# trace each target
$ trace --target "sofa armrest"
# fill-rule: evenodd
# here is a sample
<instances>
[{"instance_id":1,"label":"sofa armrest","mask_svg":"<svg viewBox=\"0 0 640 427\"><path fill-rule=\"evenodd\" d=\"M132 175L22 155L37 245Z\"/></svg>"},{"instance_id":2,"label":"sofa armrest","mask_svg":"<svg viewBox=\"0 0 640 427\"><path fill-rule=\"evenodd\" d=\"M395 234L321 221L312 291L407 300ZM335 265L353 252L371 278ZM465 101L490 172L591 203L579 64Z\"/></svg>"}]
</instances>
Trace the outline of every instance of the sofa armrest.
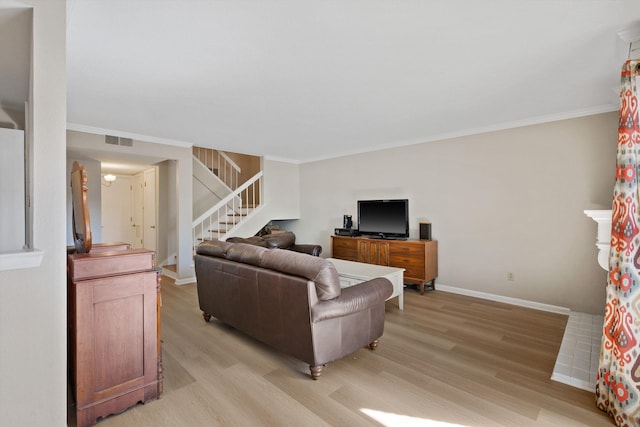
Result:
<instances>
[{"instance_id":1,"label":"sofa armrest","mask_svg":"<svg viewBox=\"0 0 640 427\"><path fill-rule=\"evenodd\" d=\"M315 256L319 256L322 251L322 246L313 244L295 244L287 248L287 249Z\"/></svg>"},{"instance_id":2,"label":"sofa armrest","mask_svg":"<svg viewBox=\"0 0 640 427\"><path fill-rule=\"evenodd\" d=\"M341 290L341 295L330 300L321 301L312 307L312 322L317 322L347 315L365 310L376 304L383 303L393 293L393 287L390 281L385 278L376 278Z\"/></svg>"}]
</instances>

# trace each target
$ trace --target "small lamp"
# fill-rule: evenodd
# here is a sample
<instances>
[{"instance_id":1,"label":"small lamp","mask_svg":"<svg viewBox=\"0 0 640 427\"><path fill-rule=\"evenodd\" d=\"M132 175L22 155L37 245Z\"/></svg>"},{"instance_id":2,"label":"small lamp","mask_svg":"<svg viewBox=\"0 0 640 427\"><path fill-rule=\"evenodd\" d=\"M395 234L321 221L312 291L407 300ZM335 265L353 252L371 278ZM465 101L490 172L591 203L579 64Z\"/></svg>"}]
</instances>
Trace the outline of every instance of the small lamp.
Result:
<instances>
[{"instance_id":1,"label":"small lamp","mask_svg":"<svg viewBox=\"0 0 640 427\"><path fill-rule=\"evenodd\" d=\"M103 179L107 182L106 186L111 186L112 182L113 182L116 180L116 176L112 174L107 174L103 176Z\"/></svg>"}]
</instances>

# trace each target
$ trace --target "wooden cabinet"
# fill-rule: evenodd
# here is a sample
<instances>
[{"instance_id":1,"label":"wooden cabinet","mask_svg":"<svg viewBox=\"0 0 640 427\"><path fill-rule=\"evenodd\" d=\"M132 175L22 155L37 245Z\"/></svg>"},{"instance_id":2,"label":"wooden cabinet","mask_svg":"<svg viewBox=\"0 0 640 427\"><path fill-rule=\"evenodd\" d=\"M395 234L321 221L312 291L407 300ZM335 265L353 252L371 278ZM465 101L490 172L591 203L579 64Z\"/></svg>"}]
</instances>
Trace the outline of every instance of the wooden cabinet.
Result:
<instances>
[{"instance_id":1,"label":"wooden cabinet","mask_svg":"<svg viewBox=\"0 0 640 427\"><path fill-rule=\"evenodd\" d=\"M381 240L362 237L332 236L332 257L336 258L365 263L395 267L405 269L404 278L406 282L419 284L421 294L424 293L425 284L429 283L431 287L435 289L435 280L438 274L437 265L437 241L433 240Z\"/></svg>"},{"instance_id":2,"label":"wooden cabinet","mask_svg":"<svg viewBox=\"0 0 640 427\"><path fill-rule=\"evenodd\" d=\"M76 405L77 427L95 425L97 418L120 412L138 403L156 399L162 393L162 369L160 343L160 328L159 273L155 268L155 252L142 249L134 250L99 251L86 254L72 254L68 256L68 271L70 370Z\"/></svg>"}]
</instances>

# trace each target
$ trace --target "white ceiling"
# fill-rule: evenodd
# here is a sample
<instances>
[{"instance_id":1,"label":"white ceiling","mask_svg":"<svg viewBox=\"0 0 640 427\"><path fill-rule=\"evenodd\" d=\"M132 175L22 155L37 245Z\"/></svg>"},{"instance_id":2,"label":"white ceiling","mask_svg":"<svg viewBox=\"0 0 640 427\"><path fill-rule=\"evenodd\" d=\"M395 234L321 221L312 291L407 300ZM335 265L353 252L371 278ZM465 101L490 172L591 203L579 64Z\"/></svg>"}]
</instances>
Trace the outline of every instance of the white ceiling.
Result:
<instances>
[{"instance_id":1,"label":"white ceiling","mask_svg":"<svg viewBox=\"0 0 640 427\"><path fill-rule=\"evenodd\" d=\"M68 123L72 129L106 129L119 136L144 136L151 140L167 140L303 162L340 155L588 114L617 110L620 67L629 47L616 33L640 23L640 0L270 0L68 0Z\"/></svg>"}]
</instances>

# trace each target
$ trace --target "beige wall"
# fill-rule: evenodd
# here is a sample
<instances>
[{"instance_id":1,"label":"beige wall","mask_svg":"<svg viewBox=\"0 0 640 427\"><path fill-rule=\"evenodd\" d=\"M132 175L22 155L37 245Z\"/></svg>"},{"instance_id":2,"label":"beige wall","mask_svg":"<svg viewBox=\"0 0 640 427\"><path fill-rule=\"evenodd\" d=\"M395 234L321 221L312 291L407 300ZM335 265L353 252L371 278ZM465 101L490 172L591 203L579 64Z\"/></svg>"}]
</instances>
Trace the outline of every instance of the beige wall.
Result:
<instances>
[{"instance_id":1,"label":"beige wall","mask_svg":"<svg viewBox=\"0 0 640 427\"><path fill-rule=\"evenodd\" d=\"M65 193L67 178L65 172L66 80L65 63L65 2L56 0L24 0L26 4L34 7L32 80L30 102L33 122L26 127L33 147L33 245L43 252L42 264L38 267L0 272L0 378L0 424L8 426L66 426L66 308Z\"/></svg>"},{"instance_id":2,"label":"beige wall","mask_svg":"<svg viewBox=\"0 0 640 427\"><path fill-rule=\"evenodd\" d=\"M418 221L432 221L434 239L439 240L439 275L437 283L464 289L570 308L577 311L603 314L606 272L596 264L596 223L584 215L583 209L610 208L614 175L617 131L617 113L610 113L555 122L309 163L300 166L301 188L301 220L291 224L300 242L323 244L325 257L330 255L330 235L335 227L341 227L343 214L352 214L356 222L358 199L409 198L411 238L417 238ZM507 272L513 272L515 281L507 281Z\"/></svg>"},{"instance_id":3,"label":"beige wall","mask_svg":"<svg viewBox=\"0 0 640 427\"><path fill-rule=\"evenodd\" d=\"M278 220L285 219L295 219L300 218L301 195L299 181L300 183L300 172L299 165L271 159L263 159L264 183L263 187L265 200L265 205L269 206L270 219ZM266 221L261 225L266 225Z\"/></svg>"}]
</instances>

